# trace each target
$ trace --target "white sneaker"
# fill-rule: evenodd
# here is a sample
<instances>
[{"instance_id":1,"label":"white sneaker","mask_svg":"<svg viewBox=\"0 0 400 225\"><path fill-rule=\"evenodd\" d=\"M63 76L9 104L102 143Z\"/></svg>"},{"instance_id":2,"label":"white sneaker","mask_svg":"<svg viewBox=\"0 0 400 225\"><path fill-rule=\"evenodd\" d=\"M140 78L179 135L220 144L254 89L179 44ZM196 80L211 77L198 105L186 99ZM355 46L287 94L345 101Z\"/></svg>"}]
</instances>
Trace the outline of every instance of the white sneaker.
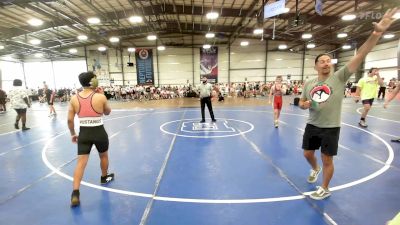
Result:
<instances>
[{"instance_id":1,"label":"white sneaker","mask_svg":"<svg viewBox=\"0 0 400 225\"><path fill-rule=\"evenodd\" d=\"M359 125L364 128L368 127L368 126L365 121L361 120L360 119Z\"/></svg>"},{"instance_id":2,"label":"white sneaker","mask_svg":"<svg viewBox=\"0 0 400 225\"><path fill-rule=\"evenodd\" d=\"M319 186L317 186L317 190L310 195L310 199L311 198L315 200L322 200L330 196L331 194L329 190Z\"/></svg>"},{"instance_id":3,"label":"white sneaker","mask_svg":"<svg viewBox=\"0 0 400 225\"><path fill-rule=\"evenodd\" d=\"M277 120L275 120L274 123L275 128L278 128L279 124L279 121Z\"/></svg>"},{"instance_id":4,"label":"white sneaker","mask_svg":"<svg viewBox=\"0 0 400 225\"><path fill-rule=\"evenodd\" d=\"M308 183L314 183L316 182L321 171L322 170L320 166L317 170L313 170L313 169L310 170L310 174L307 180Z\"/></svg>"}]
</instances>

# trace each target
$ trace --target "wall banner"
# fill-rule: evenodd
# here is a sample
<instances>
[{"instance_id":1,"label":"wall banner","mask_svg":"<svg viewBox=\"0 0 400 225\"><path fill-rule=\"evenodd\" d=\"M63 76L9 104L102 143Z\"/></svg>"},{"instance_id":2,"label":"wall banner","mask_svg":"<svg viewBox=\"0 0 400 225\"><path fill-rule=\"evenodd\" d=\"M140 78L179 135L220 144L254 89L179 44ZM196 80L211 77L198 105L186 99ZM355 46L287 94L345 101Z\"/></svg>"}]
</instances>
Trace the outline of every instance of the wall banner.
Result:
<instances>
[{"instance_id":1,"label":"wall banner","mask_svg":"<svg viewBox=\"0 0 400 225\"><path fill-rule=\"evenodd\" d=\"M136 49L135 55L136 61L137 80L137 84L142 85L154 85L154 75L153 62L153 58L152 49Z\"/></svg>"},{"instance_id":2,"label":"wall banner","mask_svg":"<svg viewBox=\"0 0 400 225\"><path fill-rule=\"evenodd\" d=\"M206 76L209 82L212 83L217 83L218 81L218 47L214 46L208 49L200 48L200 78Z\"/></svg>"}]
</instances>

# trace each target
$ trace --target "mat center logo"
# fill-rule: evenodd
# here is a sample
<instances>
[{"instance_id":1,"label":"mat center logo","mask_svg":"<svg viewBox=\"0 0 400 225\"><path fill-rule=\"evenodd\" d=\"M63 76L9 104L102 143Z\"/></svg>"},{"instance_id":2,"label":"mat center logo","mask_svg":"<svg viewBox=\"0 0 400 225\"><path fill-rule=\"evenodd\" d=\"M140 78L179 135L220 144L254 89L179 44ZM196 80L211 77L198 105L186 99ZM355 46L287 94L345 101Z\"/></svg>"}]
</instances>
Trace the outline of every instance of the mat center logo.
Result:
<instances>
[{"instance_id":1,"label":"mat center logo","mask_svg":"<svg viewBox=\"0 0 400 225\"><path fill-rule=\"evenodd\" d=\"M183 122L181 128L181 132L195 133L206 132L236 132L236 131L232 126L231 128L227 121L221 121L223 122L219 122L220 126L218 126L218 123L209 123L189 122Z\"/></svg>"},{"instance_id":2,"label":"mat center logo","mask_svg":"<svg viewBox=\"0 0 400 225\"><path fill-rule=\"evenodd\" d=\"M249 132L255 128L251 123L244 121L232 119L224 119L218 118L216 122L212 122L200 123L198 119L188 119L172 121L165 123L160 126L160 130L168 134L185 137L196 138L215 138L235 136L243 134Z\"/></svg>"}]
</instances>

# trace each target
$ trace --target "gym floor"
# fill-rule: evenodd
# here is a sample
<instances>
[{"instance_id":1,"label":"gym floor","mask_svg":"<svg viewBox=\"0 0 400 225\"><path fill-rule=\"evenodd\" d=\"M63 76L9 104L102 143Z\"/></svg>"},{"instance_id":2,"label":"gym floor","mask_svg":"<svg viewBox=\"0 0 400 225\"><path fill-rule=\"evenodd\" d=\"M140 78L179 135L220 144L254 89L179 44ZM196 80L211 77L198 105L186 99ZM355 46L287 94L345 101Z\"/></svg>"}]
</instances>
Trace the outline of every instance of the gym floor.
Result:
<instances>
[{"instance_id":1,"label":"gym floor","mask_svg":"<svg viewBox=\"0 0 400 225\"><path fill-rule=\"evenodd\" d=\"M105 118L105 126L110 138L110 171L115 173L115 180L105 186L100 185L99 161L96 149L92 151L81 188L81 207L70 208L70 196L72 189L72 176L76 161L76 145L71 142L67 126L67 103L57 103L55 107L58 113L57 117L49 118L46 104L35 103L28 111L28 125L32 129L24 132L14 129L13 124L16 113L12 110L0 115L0 224L15 225L28 224L33 225L94 224L98 225L123 224L180 224L188 225L221 224L238 225L248 224L270 225L274 224L307 225L337 224L344 225L383 225L400 211L400 176L399 143L390 142L391 138L400 137L400 105L398 101L392 102L388 109L382 109L383 101L376 101L367 118L368 128L362 129L358 125L362 104L356 104L349 98L344 100L343 106L339 153L335 158L335 173L331 183L332 197L318 202L306 196L321 183L321 175L316 184L308 184L306 180L310 169L302 154L301 143L308 112L289 104L293 98L287 97L283 108L279 128L273 128L272 109L263 98L239 99L227 98L226 102L213 102L217 123L199 124L200 118L199 100L195 99L182 99L129 103L111 102L114 111ZM207 123L211 121L206 108Z\"/></svg>"}]
</instances>

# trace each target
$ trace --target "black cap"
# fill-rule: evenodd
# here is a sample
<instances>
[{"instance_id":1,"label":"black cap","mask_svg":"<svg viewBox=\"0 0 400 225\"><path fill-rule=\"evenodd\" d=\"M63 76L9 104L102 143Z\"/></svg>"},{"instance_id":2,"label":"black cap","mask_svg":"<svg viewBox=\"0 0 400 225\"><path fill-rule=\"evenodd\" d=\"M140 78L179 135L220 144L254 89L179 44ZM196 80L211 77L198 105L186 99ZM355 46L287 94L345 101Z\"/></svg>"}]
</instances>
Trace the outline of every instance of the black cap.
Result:
<instances>
[{"instance_id":1,"label":"black cap","mask_svg":"<svg viewBox=\"0 0 400 225\"><path fill-rule=\"evenodd\" d=\"M93 77L95 77L95 75L92 71L88 71L88 72L81 73L79 76L79 80L82 86L84 87L88 87L90 86L90 82Z\"/></svg>"},{"instance_id":2,"label":"black cap","mask_svg":"<svg viewBox=\"0 0 400 225\"><path fill-rule=\"evenodd\" d=\"M18 79L14 79L13 84L13 86L22 86L22 80Z\"/></svg>"}]
</instances>

